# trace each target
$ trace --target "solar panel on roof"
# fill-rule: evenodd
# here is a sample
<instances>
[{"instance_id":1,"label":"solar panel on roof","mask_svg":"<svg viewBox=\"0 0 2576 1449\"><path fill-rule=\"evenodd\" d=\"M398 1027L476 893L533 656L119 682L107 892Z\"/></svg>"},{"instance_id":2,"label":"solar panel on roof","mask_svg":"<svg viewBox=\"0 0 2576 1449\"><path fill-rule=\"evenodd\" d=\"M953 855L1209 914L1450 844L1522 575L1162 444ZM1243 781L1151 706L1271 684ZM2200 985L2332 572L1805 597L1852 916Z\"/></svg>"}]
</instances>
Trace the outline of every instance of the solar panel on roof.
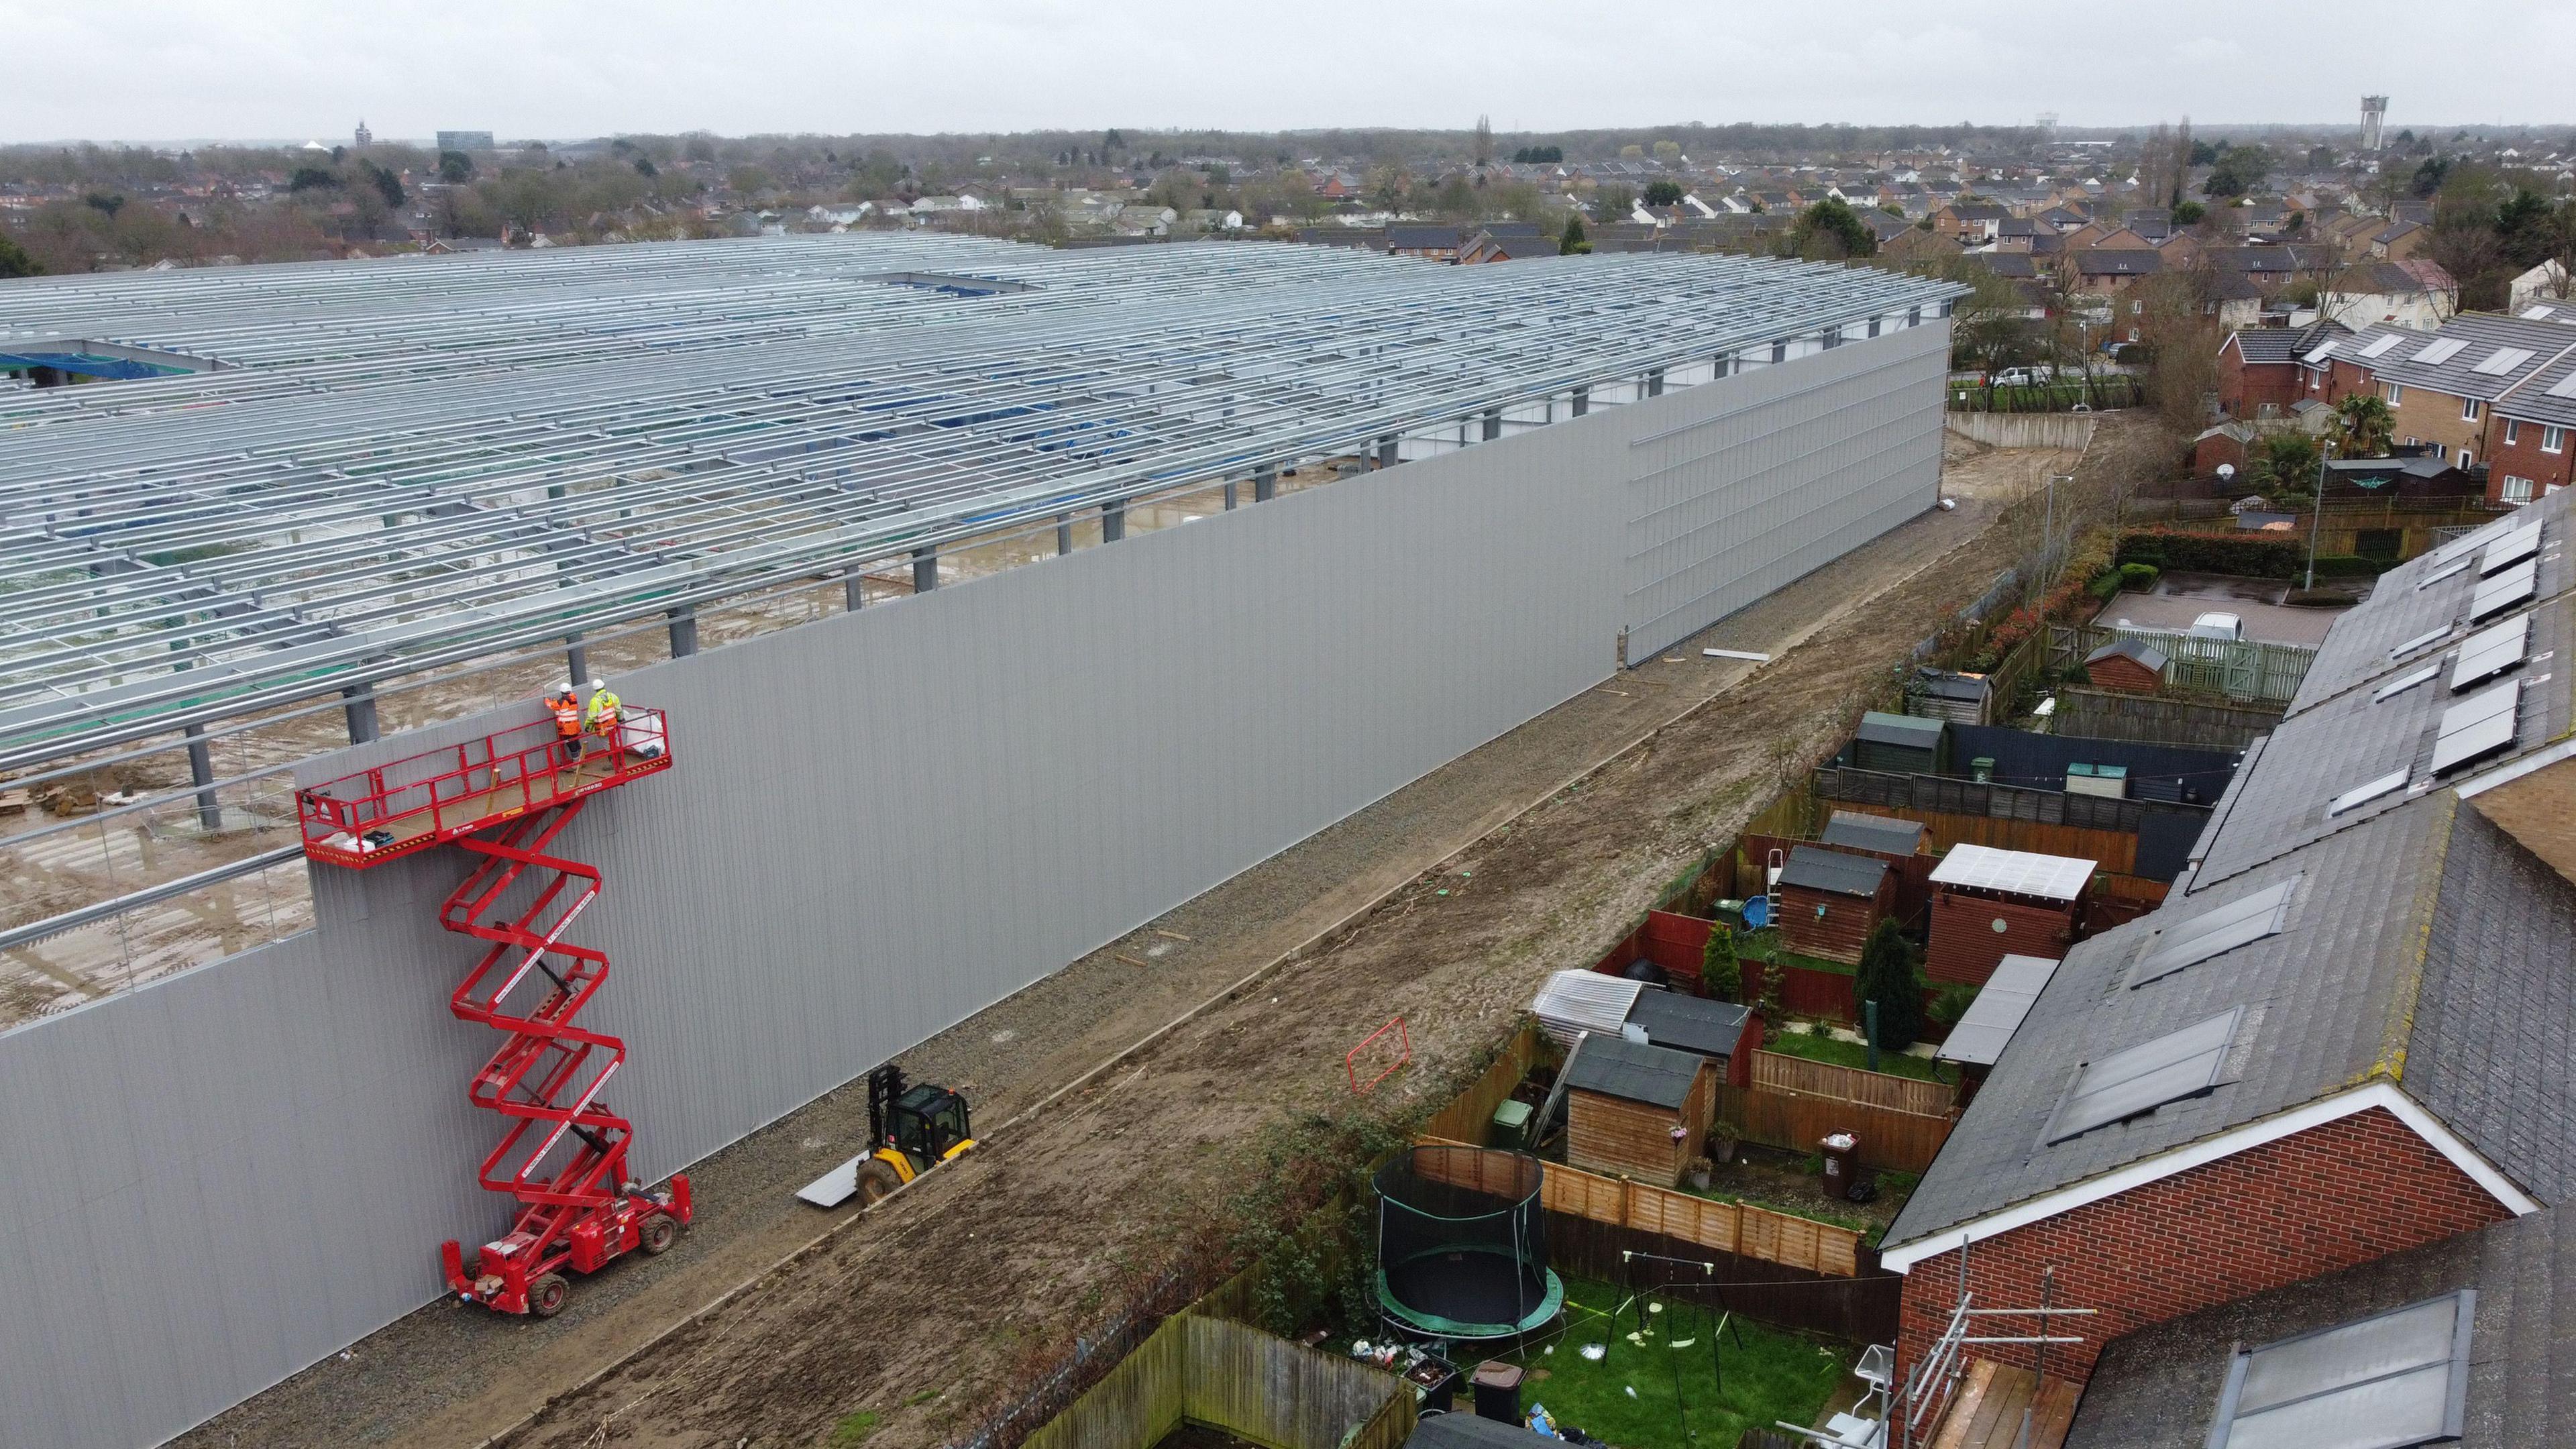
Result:
<instances>
[{"instance_id":1,"label":"solar panel on roof","mask_svg":"<svg viewBox=\"0 0 2576 1449\"><path fill-rule=\"evenodd\" d=\"M2384 702L2395 696L2432 679L2441 672L2437 664L2410 673L2381 687L2373 696L2374 703Z\"/></svg>"},{"instance_id":2,"label":"solar panel on roof","mask_svg":"<svg viewBox=\"0 0 2576 1449\"><path fill-rule=\"evenodd\" d=\"M2044 1133L2043 1142L2051 1145L2213 1090L2244 1008L2236 1007L2218 1016L2081 1066Z\"/></svg>"},{"instance_id":3,"label":"solar panel on roof","mask_svg":"<svg viewBox=\"0 0 2576 1449\"><path fill-rule=\"evenodd\" d=\"M2481 582L2473 598L2470 610L2470 623L2480 623L2500 612L2533 597L2536 585L2536 560L2527 559Z\"/></svg>"},{"instance_id":4,"label":"solar panel on roof","mask_svg":"<svg viewBox=\"0 0 2576 1449\"><path fill-rule=\"evenodd\" d=\"M2563 377L2546 390L2546 395L2559 398L2576 398L2576 371L2571 371L2567 376Z\"/></svg>"},{"instance_id":5,"label":"solar panel on roof","mask_svg":"<svg viewBox=\"0 0 2576 1449\"><path fill-rule=\"evenodd\" d=\"M2526 525L2513 529L2486 546L2480 557L2480 571L2482 575L2492 575L2501 569L2536 553L2541 534L2541 523L2535 518Z\"/></svg>"},{"instance_id":6,"label":"solar panel on roof","mask_svg":"<svg viewBox=\"0 0 2576 1449\"><path fill-rule=\"evenodd\" d=\"M2465 1404L2477 1293L2466 1289L2313 1333L2233 1351L2206 1449L2399 1449L2457 1438L2465 1432Z\"/></svg>"},{"instance_id":7,"label":"solar panel on roof","mask_svg":"<svg viewBox=\"0 0 2576 1449\"><path fill-rule=\"evenodd\" d=\"M2520 681L2507 681L2451 707L2442 715L2431 762L2433 773L2443 773L2508 747L2514 738Z\"/></svg>"},{"instance_id":8,"label":"solar panel on roof","mask_svg":"<svg viewBox=\"0 0 2576 1449\"><path fill-rule=\"evenodd\" d=\"M2436 340L2417 353L2409 360L2416 363L2431 365L2446 362L2465 348L2467 344L2464 339L2446 338Z\"/></svg>"},{"instance_id":9,"label":"solar panel on roof","mask_svg":"<svg viewBox=\"0 0 2576 1449\"><path fill-rule=\"evenodd\" d=\"M2334 351L2337 345L2335 341L2330 340L2315 348L2303 357L2303 362L2310 364L2318 363Z\"/></svg>"},{"instance_id":10,"label":"solar panel on roof","mask_svg":"<svg viewBox=\"0 0 2576 1449\"><path fill-rule=\"evenodd\" d=\"M2285 924L2288 902L2304 873L2262 890L2213 908L2166 928L2156 948L2142 959L2130 975L2129 986L2134 989L2231 950L2279 932Z\"/></svg>"},{"instance_id":11,"label":"solar panel on roof","mask_svg":"<svg viewBox=\"0 0 2576 1449\"><path fill-rule=\"evenodd\" d=\"M2378 358L2398 345L2403 339L2403 334L2392 333L2378 338L2361 350L2359 355L2364 358Z\"/></svg>"},{"instance_id":12,"label":"solar panel on roof","mask_svg":"<svg viewBox=\"0 0 2576 1449\"><path fill-rule=\"evenodd\" d=\"M2449 626L2444 626L2421 634L2391 647L2388 654L2392 661L2402 658L2447 638L2450 632Z\"/></svg>"},{"instance_id":13,"label":"solar panel on roof","mask_svg":"<svg viewBox=\"0 0 2576 1449\"><path fill-rule=\"evenodd\" d=\"M2409 777L2409 772L2402 769L2367 782L2335 797L2330 803L2328 813L2330 819L2403 788Z\"/></svg>"},{"instance_id":14,"label":"solar panel on roof","mask_svg":"<svg viewBox=\"0 0 2576 1449\"><path fill-rule=\"evenodd\" d=\"M2469 559L2461 558L2448 563L2420 580L2416 586L2420 590L2458 575L2468 567Z\"/></svg>"},{"instance_id":15,"label":"solar panel on roof","mask_svg":"<svg viewBox=\"0 0 2576 1449\"><path fill-rule=\"evenodd\" d=\"M2537 354L2531 349L2501 347L2471 368L2472 372L2483 375L2501 376L2528 361Z\"/></svg>"},{"instance_id":16,"label":"solar panel on roof","mask_svg":"<svg viewBox=\"0 0 2576 1449\"><path fill-rule=\"evenodd\" d=\"M2463 643L2452 670L2448 689L2455 693L2484 682L2521 663L2527 655L2531 616L2524 614L2473 635Z\"/></svg>"}]
</instances>

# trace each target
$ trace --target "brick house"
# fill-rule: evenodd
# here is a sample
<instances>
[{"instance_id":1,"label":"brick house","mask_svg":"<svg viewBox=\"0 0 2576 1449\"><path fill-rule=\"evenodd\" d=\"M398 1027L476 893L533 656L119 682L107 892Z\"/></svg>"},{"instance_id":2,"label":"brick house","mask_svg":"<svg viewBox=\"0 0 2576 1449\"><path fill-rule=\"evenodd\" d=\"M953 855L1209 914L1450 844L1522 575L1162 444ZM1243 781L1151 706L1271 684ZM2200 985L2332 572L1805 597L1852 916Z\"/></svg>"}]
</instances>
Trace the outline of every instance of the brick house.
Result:
<instances>
[{"instance_id":1,"label":"brick house","mask_svg":"<svg viewBox=\"0 0 2576 1449\"><path fill-rule=\"evenodd\" d=\"M2472 312L2449 320L2428 344L2393 348L2371 362L2396 419L2396 440L2438 445L2464 469L2491 460L2491 408L2495 402L2576 351L2576 330L2554 322ZM2502 476L2491 475L2489 501L2502 502Z\"/></svg>"},{"instance_id":2,"label":"brick house","mask_svg":"<svg viewBox=\"0 0 2576 1449\"><path fill-rule=\"evenodd\" d=\"M2495 402L2488 444L2491 500L2520 505L2576 482L2576 349L2535 370L2502 394Z\"/></svg>"},{"instance_id":3,"label":"brick house","mask_svg":"<svg viewBox=\"0 0 2576 1449\"><path fill-rule=\"evenodd\" d=\"M2576 682L2544 661L2576 643L2576 558L2556 550L2576 496L2568 492L2399 567L2329 632L2285 720L2252 749L2162 907L2070 948L1884 1240L1882 1264L1903 1275L1899 1364L1915 1364L1943 1333L1964 1284L1981 1308L2033 1306L2047 1269L2055 1304L2099 1310L2049 1353L2049 1374L2089 1378L2106 1343L2265 1293L2490 1228L2576 1197L2576 1082L2558 1068L2576 1018L2566 967L2576 950L2576 751L2556 743L2576 721ZM1971 1345L1969 1355L2029 1367L2029 1345Z\"/></svg>"},{"instance_id":4,"label":"brick house","mask_svg":"<svg viewBox=\"0 0 2576 1449\"><path fill-rule=\"evenodd\" d=\"M2233 418L2257 418L2286 412L2293 403L2315 395L2306 363L2313 354L2320 366L2331 351L2318 351L2354 335L2340 324L2325 322L2298 329L2240 329L2229 334L2217 351L2219 410Z\"/></svg>"},{"instance_id":5,"label":"brick house","mask_svg":"<svg viewBox=\"0 0 2576 1449\"><path fill-rule=\"evenodd\" d=\"M2576 1211L2560 1206L2200 1311L2112 1341L2099 1361L2065 1438L2066 1449L2120 1449L2260 1442L2259 1426L2295 1415L2367 1420L2375 1444L2447 1443L2455 1431L2460 1449L2505 1449L2576 1442L2576 1380L2565 1363L2576 1337L2576 1296L2563 1291L2570 1252L2576 1248ZM2257 1370L2270 1379L2294 1375L2299 1393L2248 1396L2246 1380ZM2357 1359L2398 1374L2338 1375L2335 1370ZM2412 1339L2419 1347L2391 1362L2384 1345ZM2358 1416L2335 1411L2367 1400L2370 1408ZM2364 1339L2384 1346L2381 1355L2362 1352ZM2403 1332L2413 1318L2427 1318L2419 1333ZM2259 1432L2238 1437L2250 1421Z\"/></svg>"}]
</instances>

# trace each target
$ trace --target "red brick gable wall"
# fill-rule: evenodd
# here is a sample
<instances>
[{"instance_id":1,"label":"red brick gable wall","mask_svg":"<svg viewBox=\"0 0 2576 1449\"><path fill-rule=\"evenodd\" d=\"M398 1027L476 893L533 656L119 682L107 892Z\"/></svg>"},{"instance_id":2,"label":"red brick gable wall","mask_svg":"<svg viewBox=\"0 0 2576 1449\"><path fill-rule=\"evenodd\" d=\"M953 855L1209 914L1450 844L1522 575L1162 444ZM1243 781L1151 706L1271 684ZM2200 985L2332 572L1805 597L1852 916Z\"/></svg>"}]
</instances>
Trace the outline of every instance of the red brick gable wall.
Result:
<instances>
[{"instance_id":1,"label":"red brick gable wall","mask_svg":"<svg viewBox=\"0 0 2576 1449\"><path fill-rule=\"evenodd\" d=\"M2283 411L2306 395L2300 368L2293 362L2248 365L2244 360L2239 346L2231 342L2220 350L2218 370L2219 378L2218 392L2222 409L2232 417L2254 418L2266 402Z\"/></svg>"},{"instance_id":2,"label":"red brick gable wall","mask_svg":"<svg viewBox=\"0 0 2576 1449\"><path fill-rule=\"evenodd\" d=\"M2576 426L2563 430L2559 453L2542 452L2546 425L2536 421L2518 421L2513 430L2515 441L2506 442L2507 427L2500 420L2490 431L2491 448L2488 496L2490 502L2503 502L2504 480L2509 475L2534 480L2529 496L2533 501L2544 495L2550 486L2567 486L2571 481L2571 463L2576 463Z\"/></svg>"},{"instance_id":3,"label":"red brick gable wall","mask_svg":"<svg viewBox=\"0 0 2576 1449\"><path fill-rule=\"evenodd\" d=\"M2042 1268L2055 1267L2054 1305L2100 1309L2090 1318L2062 1320L2085 1344L2049 1346L2048 1372L2086 1377L2103 1344L2131 1331L2237 1298L2315 1277L2500 1221L2511 1213L2386 1109L2375 1107L1981 1241L1968 1249L1969 1289L1980 1307L2033 1307L2040 1301ZM1900 1360L1908 1368L1938 1339L1957 1300L1960 1264L1955 1250L1912 1265L1902 1293ZM1986 1345L1971 1353L2029 1367L2034 1355L2025 1345ZM1985 1319L1979 1333L2022 1334L2032 1330L2020 1319Z\"/></svg>"}]
</instances>

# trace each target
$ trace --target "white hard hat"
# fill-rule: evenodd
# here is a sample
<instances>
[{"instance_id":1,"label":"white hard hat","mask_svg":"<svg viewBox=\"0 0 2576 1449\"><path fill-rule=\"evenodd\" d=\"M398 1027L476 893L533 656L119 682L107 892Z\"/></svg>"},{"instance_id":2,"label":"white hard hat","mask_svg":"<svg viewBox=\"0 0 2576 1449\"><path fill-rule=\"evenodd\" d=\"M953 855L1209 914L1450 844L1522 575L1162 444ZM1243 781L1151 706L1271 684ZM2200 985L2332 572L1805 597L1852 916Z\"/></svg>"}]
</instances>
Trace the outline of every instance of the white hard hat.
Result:
<instances>
[{"instance_id":1,"label":"white hard hat","mask_svg":"<svg viewBox=\"0 0 2576 1449\"><path fill-rule=\"evenodd\" d=\"M569 679L559 683L557 687L557 694L568 694L574 691L574 685Z\"/></svg>"},{"instance_id":2,"label":"white hard hat","mask_svg":"<svg viewBox=\"0 0 2576 1449\"><path fill-rule=\"evenodd\" d=\"M590 682L590 687L594 690L603 690L607 687L604 678L594 677Z\"/></svg>"}]
</instances>

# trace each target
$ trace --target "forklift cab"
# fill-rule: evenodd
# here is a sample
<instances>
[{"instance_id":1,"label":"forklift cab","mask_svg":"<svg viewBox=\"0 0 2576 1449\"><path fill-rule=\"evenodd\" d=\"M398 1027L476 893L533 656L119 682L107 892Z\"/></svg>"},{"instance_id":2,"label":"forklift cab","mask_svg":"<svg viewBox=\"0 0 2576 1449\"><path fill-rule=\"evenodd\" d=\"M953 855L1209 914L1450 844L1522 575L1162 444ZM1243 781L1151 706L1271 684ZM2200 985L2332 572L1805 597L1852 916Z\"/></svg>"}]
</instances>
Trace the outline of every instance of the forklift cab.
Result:
<instances>
[{"instance_id":1,"label":"forklift cab","mask_svg":"<svg viewBox=\"0 0 2576 1449\"><path fill-rule=\"evenodd\" d=\"M891 1149L907 1160L901 1165L909 1170L904 1180L941 1162L972 1140L969 1105L963 1096L944 1087L929 1084L909 1085L898 1068L890 1063L869 1074L869 1111L872 1148Z\"/></svg>"},{"instance_id":2,"label":"forklift cab","mask_svg":"<svg viewBox=\"0 0 2576 1449\"><path fill-rule=\"evenodd\" d=\"M956 1145L970 1138L968 1103L955 1093L938 1086L920 1084L902 1093L892 1106L886 1141L924 1167L943 1159Z\"/></svg>"}]
</instances>

